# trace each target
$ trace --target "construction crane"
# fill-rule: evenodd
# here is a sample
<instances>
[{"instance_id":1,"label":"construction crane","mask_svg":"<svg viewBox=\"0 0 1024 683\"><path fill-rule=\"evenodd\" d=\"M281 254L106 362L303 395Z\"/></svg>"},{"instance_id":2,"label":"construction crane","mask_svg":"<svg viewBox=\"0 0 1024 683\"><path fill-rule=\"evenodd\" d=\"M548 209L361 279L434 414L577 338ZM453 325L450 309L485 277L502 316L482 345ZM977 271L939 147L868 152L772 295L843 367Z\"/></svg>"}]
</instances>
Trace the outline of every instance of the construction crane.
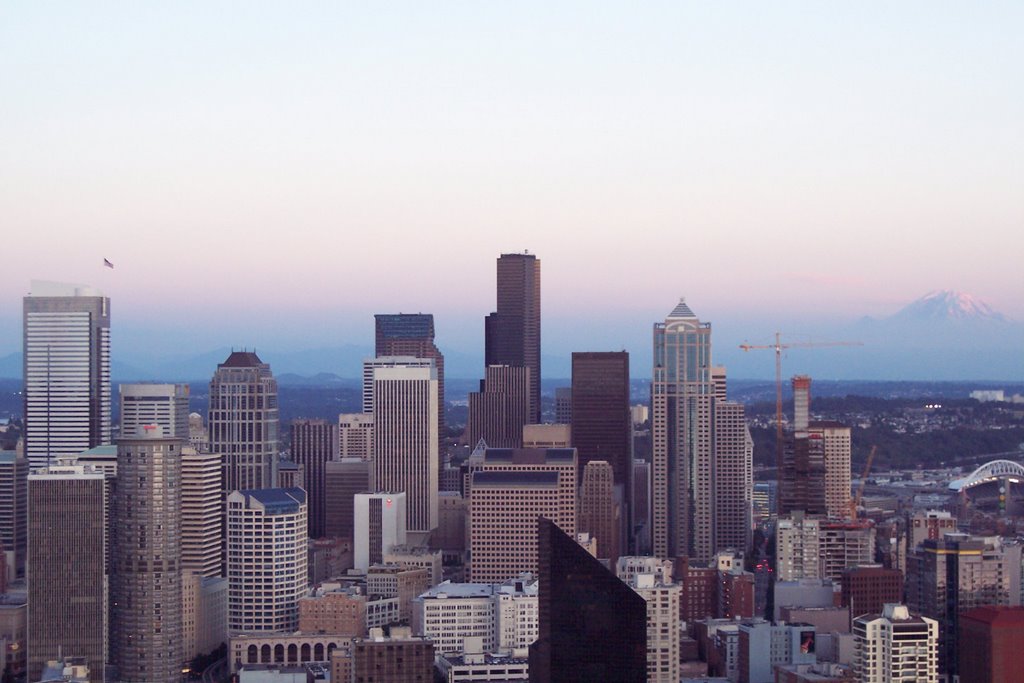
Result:
<instances>
[{"instance_id":1,"label":"construction crane","mask_svg":"<svg viewBox=\"0 0 1024 683\"><path fill-rule=\"evenodd\" d=\"M851 519L856 520L858 516L858 511L866 485L867 477L869 473L877 450L877 445L873 445L870 450L857 492L851 503L850 513Z\"/></svg>"},{"instance_id":2,"label":"construction crane","mask_svg":"<svg viewBox=\"0 0 1024 683\"><path fill-rule=\"evenodd\" d=\"M775 344L765 345L742 344L738 347L745 351L750 351L756 349L775 349L776 379L776 459L777 477L781 478L783 445L784 441L783 436L782 418L783 414L782 403L782 350L793 348L810 348L844 346L861 346L863 342L847 342L843 341L829 342L811 342L781 343L781 333L775 332Z\"/></svg>"}]
</instances>

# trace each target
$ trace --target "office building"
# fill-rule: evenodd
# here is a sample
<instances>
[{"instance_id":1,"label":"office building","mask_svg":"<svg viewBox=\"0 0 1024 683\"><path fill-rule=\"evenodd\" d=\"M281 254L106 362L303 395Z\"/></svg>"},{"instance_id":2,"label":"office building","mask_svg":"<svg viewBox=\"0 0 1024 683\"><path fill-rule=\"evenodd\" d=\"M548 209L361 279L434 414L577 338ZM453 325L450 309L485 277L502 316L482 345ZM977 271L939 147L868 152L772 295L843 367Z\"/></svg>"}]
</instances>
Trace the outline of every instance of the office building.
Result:
<instances>
[{"instance_id":1,"label":"office building","mask_svg":"<svg viewBox=\"0 0 1024 683\"><path fill-rule=\"evenodd\" d=\"M569 424L547 424L528 424L523 426L523 448L540 448L544 449L557 448L571 448L571 428Z\"/></svg>"},{"instance_id":2,"label":"office building","mask_svg":"<svg viewBox=\"0 0 1024 683\"><path fill-rule=\"evenodd\" d=\"M188 440L191 446L198 452L209 452L209 431L206 426L202 415L198 413L194 412L189 414L188 419Z\"/></svg>"},{"instance_id":3,"label":"office building","mask_svg":"<svg viewBox=\"0 0 1024 683\"><path fill-rule=\"evenodd\" d=\"M776 481L754 482L753 489L752 499L753 507L753 516L755 524L763 524L775 519L777 512L777 496L778 486Z\"/></svg>"},{"instance_id":4,"label":"office building","mask_svg":"<svg viewBox=\"0 0 1024 683\"><path fill-rule=\"evenodd\" d=\"M303 633L319 633L353 637L364 636L366 631L367 594L355 593L340 588L336 590L317 590L316 594L300 598L298 602L299 617L298 630Z\"/></svg>"},{"instance_id":5,"label":"office building","mask_svg":"<svg viewBox=\"0 0 1024 683\"><path fill-rule=\"evenodd\" d=\"M647 606L644 599L590 555L552 521L542 518L538 522L539 551L538 638L530 647L529 656L530 681L534 683L557 683L563 681L619 681L623 683L639 683L647 680Z\"/></svg>"},{"instance_id":6,"label":"office building","mask_svg":"<svg viewBox=\"0 0 1024 683\"><path fill-rule=\"evenodd\" d=\"M641 573L632 577L628 584L634 590L645 600L647 633L646 646L647 670L647 682L652 683L678 683L680 676L680 654L679 650L680 636L680 585L663 582L663 577L656 574Z\"/></svg>"},{"instance_id":7,"label":"office building","mask_svg":"<svg viewBox=\"0 0 1024 683\"><path fill-rule=\"evenodd\" d=\"M577 526L576 454L574 449L487 449L484 454L482 468L472 474L470 490L470 575L473 581L500 582L524 572L537 573L536 521L539 515L553 520L564 532L575 535Z\"/></svg>"},{"instance_id":8,"label":"office building","mask_svg":"<svg viewBox=\"0 0 1024 683\"><path fill-rule=\"evenodd\" d=\"M104 474L83 466L55 466L36 470L28 476L28 536L27 540L28 612L27 628L28 680L38 681L48 661L73 652L91 665L90 681L103 682L104 664L107 660L108 600L106 570L107 550L104 520L107 488Z\"/></svg>"},{"instance_id":9,"label":"office building","mask_svg":"<svg viewBox=\"0 0 1024 683\"><path fill-rule=\"evenodd\" d=\"M626 351L616 352L572 352L571 428L572 446L577 449L581 478L587 463L593 460L601 460L611 464L615 485L628 492L632 454L631 442L632 432L629 398L629 356Z\"/></svg>"},{"instance_id":10,"label":"office building","mask_svg":"<svg viewBox=\"0 0 1024 683\"><path fill-rule=\"evenodd\" d=\"M377 357L364 359L363 363L362 392L362 405L363 413L372 416L374 412L374 374L376 368L390 368L398 366L409 368L433 368L436 375L436 368L432 359L426 358L419 358L412 356L388 356L386 357Z\"/></svg>"},{"instance_id":11,"label":"office building","mask_svg":"<svg viewBox=\"0 0 1024 683\"><path fill-rule=\"evenodd\" d=\"M181 565L183 571L194 572L203 577L222 576L222 531L224 516L222 499L223 485L223 471L220 455L198 451L190 445L181 447L181 500L180 531Z\"/></svg>"},{"instance_id":12,"label":"office building","mask_svg":"<svg viewBox=\"0 0 1024 683\"><path fill-rule=\"evenodd\" d=\"M354 639L352 643L352 680L362 683L432 683L434 672L434 645L427 639L412 636L409 627L391 627L389 636L384 636L382 629L371 629L369 637Z\"/></svg>"},{"instance_id":13,"label":"office building","mask_svg":"<svg viewBox=\"0 0 1024 683\"><path fill-rule=\"evenodd\" d=\"M210 383L210 392L208 420L210 451L221 455L225 466L224 490L273 488L277 482L277 459L279 447L279 415L277 385L269 365L261 361L255 352L233 351L225 361L219 365Z\"/></svg>"},{"instance_id":14,"label":"office building","mask_svg":"<svg viewBox=\"0 0 1024 683\"><path fill-rule=\"evenodd\" d=\"M111 511L111 539L112 551L110 592L111 596L111 660L116 667L120 681L144 683L164 682L178 683L183 656L180 513L181 509L181 453L185 440L181 437L165 436L160 425L140 427L136 434L118 439L118 474Z\"/></svg>"},{"instance_id":15,"label":"office building","mask_svg":"<svg viewBox=\"0 0 1024 683\"><path fill-rule=\"evenodd\" d=\"M406 493L407 533L421 540L437 527L438 519L438 384L436 371L430 359L423 360L401 357L376 358L372 364L372 400L374 423L374 447L372 487L378 491L402 492Z\"/></svg>"},{"instance_id":16,"label":"office building","mask_svg":"<svg viewBox=\"0 0 1024 683\"><path fill-rule=\"evenodd\" d=\"M636 458L633 462L631 504L631 525L630 534L635 545L635 552L646 554L652 552L651 543L651 522L652 518L651 503L652 498L651 483L651 463Z\"/></svg>"},{"instance_id":17,"label":"office building","mask_svg":"<svg viewBox=\"0 0 1024 683\"><path fill-rule=\"evenodd\" d=\"M308 553L307 516L306 494L301 488L233 491L227 497L227 529L228 627L231 632L295 631L298 621L298 600L306 594Z\"/></svg>"},{"instance_id":18,"label":"office building","mask_svg":"<svg viewBox=\"0 0 1024 683\"><path fill-rule=\"evenodd\" d=\"M652 536L653 554L662 557L687 556L706 561L713 553L712 448L711 427L714 386L711 379L711 324L701 322L685 302L681 300L664 321L653 326L654 358L652 376Z\"/></svg>"},{"instance_id":19,"label":"office building","mask_svg":"<svg viewBox=\"0 0 1024 683\"><path fill-rule=\"evenodd\" d=\"M111 442L110 325L110 299L88 286L32 280L30 294L23 299L23 306L25 454L32 468L42 467L59 458L73 456L92 447Z\"/></svg>"},{"instance_id":20,"label":"office building","mask_svg":"<svg viewBox=\"0 0 1024 683\"><path fill-rule=\"evenodd\" d=\"M540 261L535 255L524 253L520 254L502 254L497 260L497 310L485 318L485 367L496 365L529 368L530 399L528 411L528 422L541 423L540 408L541 357L541 284Z\"/></svg>"},{"instance_id":21,"label":"office building","mask_svg":"<svg viewBox=\"0 0 1024 683\"><path fill-rule=\"evenodd\" d=\"M6 568L5 580L23 577L25 573L27 538L27 480L29 465L20 448L0 451L0 547L3 551Z\"/></svg>"},{"instance_id":22,"label":"office building","mask_svg":"<svg viewBox=\"0 0 1024 683\"><path fill-rule=\"evenodd\" d=\"M394 547L404 545L407 541L407 496L404 492L384 493L359 493L354 496L354 567L361 572L365 573L371 565L383 563L385 554Z\"/></svg>"},{"instance_id":23,"label":"office building","mask_svg":"<svg viewBox=\"0 0 1024 683\"><path fill-rule=\"evenodd\" d=\"M941 540L945 534L958 532L958 520L949 511L934 510L916 511L909 520L907 536L907 551L911 552L927 539Z\"/></svg>"},{"instance_id":24,"label":"office building","mask_svg":"<svg viewBox=\"0 0 1024 683\"><path fill-rule=\"evenodd\" d=\"M714 452L712 481L714 504L714 513L712 521L713 551L729 548L745 550L751 546L753 522L753 440L747 426L743 404L728 401L715 399L712 426L712 436Z\"/></svg>"},{"instance_id":25,"label":"office building","mask_svg":"<svg viewBox=\"0 0 1024 683\"><path fill-rule=\"evenodd\" d=\"M349 414L338 414L338 429L339 449L337 459L352 458L369 461L373 452L373 418L372 413L353 413Z\"/></svg>"},{"instance_id":26,"label":"office building","mask_svg":"<svg viewBox=\"0 0 1024 683\"><path fill-rule=\"evenodd\" d=\"M397 598L399 602L399 617L402 623L411 623L412 615L412 600L431 588L431 581L430 572L424 567L415 567L397 564L378 563L370 566L366 575L366 586L367 594L379 596L386 598Z\"/></svg>"},{"instance_id":27,"label":"office building","mask_svg":"<svg viewBox=\"0 0 1024 683\"><path fill-rule=\"evenodd\" d=\"M995 683L1019 679L1023 673L1018 659L1024 639L1024 606L1004 607L985 606L972 609L960 616L959 640L960 683Z\"/></svg>"},{"instance_id":28,"label":"office building","mask_svg":"<svg viewBox=\"0 0 1024 683\"><path fill-rule=\"evenodd\" d=\"M303 480L301 487L307 491L309 531L310 538L320 538L325 536L325 521L326 517L325 498L325 466L328 461L335 459L338 449L338 429L335 423L319 419L298 419L291 422L291 459L303 468Z\"/></svg>"},{"instance_id":29,"label":"office building","mask_svg":"<svg viewBox=\"0 0 1024 683\"><path fill-rule=\"evenodd\" d=\"M881 614L886 603L903 604L904 573L897 569L886 568L878 565L866 565L847 569L841 575L841 595L842 605L849 608L852 617L867 614Z\"/></svg>"},{"instance_id":30,"label":"office building","mask_svg":"<svg viewBox=\"0 0 1024 683\"><path fill-rule=\"evenodd\" d=\"M939 622L939 671L953 677L959 673L957 642L960 615L979 606L1003 606L1020 604L1021 588L1021 545L1004 543L997 537L981 537L949 533L942 539L927 539L907 556L906 599L909 610Z\"/></svg>"},{"instance_id":31,"label":"office building","mask_svg":"<svg viewBox=\"0 0 1024 683\"><path fill-rule=\"evenodd\" d=\"M741 622L738 631L738 657L737 666L738 680L742 683L773 683L775 679L774 674L774 667L778 665L807 664L816 662L816 629L808 624L773 624L760 619Z\"/></svg>"},{"instance_id":32,"label":"office building","mask_svg":"<svg viewBox=\"0 0 1024 683\"><path fill-rule=\"evenodd\" d=\"M809 424L808 438L820 440L824 463L826 514L833 519L842 519L854 516L851 507L851 428L838 422L826 421L814 421Z\"/></svg>"},{"instance_id":33,"label":"office building","mask_svg":"<svg viewBox=\"0 0 1024 683\"><path fill-rule=\"evenodd\" d=\"M592 460L584 466L583 480L580 489L578 531L591 534L596 540L598 557L609 560L610 564L614 565L619 555L621 538L623 530L620 515L621 506L617 504L615 493L614 470L608 462L601 460Z\"/></svg>"},{"instance_id":34,"label":"office building","mask_svg":"<svg viewBox=\"0 0 1024 683\"><path fill-rule=\"evenodd\" d=\"M166 436L190 440L189 413L189 388L187 384L136 383L119 385L120 403L120 436L134 436L144 425L159 425Z\"/></svg>"},{"instance_id":35,"label":"office building","mask_svg":"<svg viewBox=\"0 0 1024 683\"><path fill-rule=\"evenodd\" d=\"M532 392L529 368L504 365L489 365L485 370L485 378L481 383L479 392L471 392L468 397L467 442L473 444L483 440L489 447L506 448L517 448L523 445L524 426L530 423Z\"/></svg>"},{"instance_id":36,"label":"office building","mask_svg":"<svg viewBox=\"0 0 1024 683\"><path fill-rule=\"evenodd\" d=\"M434 320L432 314L400 314L375 314L375 356L380 357L410 356L423 359L432 359L437 372L438 390L438 451L440 455L439 467L444 468L446 456L445 393L444 357L434 342Z\"/></svg>"},{"instance_id":37,"label":"office building","mask_svg":"<svg viewBox=\"0 0 1024 683\"><path fill-rule=\"evenodd\" d=\"M555 391L555 423L569 425L572 421L571 387L558 387Z\"/></svg>"},{"instance_id":38,"label":"office building","mask_svg":"<svg viewBox=\"0 0 1024 683\"><path fill-rule=\"evenodd\" d=\"M902 681L913 681L921 683L935 683L938 679L938 623L932 619L912 614L905 605L887 604L881 614L860 616L853 621L853 631L855 644L854 669L856 679L861 683L894 683Z\"/></svg>"},{"instance_id":39,"label":"office building","mask_svg":"<svg viewBox=\"0 0 1024 683\"><path fill-rule=\"evenodd\" d=\"M204 576L193 571L185 570L182 574L182 656L184 662L189 662L197 656L211 653L228 640L227 613L228 580L219 576Z\"/></svg>"},{"instance_id":40,"label":"office building","mask_svg":"<svg viewBox=\"0 0 1024 683\"><path fill-rule=\"evenodd\" d=\"M372 463L367 459L347 457L340 460L327 462L324 469L325 517L325 535L330 538L354 539L354 502L356 494L370 490L370 484Z\"/></svg>"}]
</instances>

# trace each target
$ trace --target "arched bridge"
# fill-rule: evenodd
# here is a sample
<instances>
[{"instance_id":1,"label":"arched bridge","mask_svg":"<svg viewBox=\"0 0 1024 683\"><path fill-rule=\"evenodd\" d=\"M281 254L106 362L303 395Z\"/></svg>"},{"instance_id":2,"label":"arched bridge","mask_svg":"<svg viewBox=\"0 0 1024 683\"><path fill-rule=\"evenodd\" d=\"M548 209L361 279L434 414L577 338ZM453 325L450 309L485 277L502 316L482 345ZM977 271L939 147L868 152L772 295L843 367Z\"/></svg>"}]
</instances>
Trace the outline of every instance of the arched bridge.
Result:
<instances>
[{"instance_id":1,"label":"arched bridge","mask_svg":"<svg viewBox=\"0 0 1024 683\"><path fill-rule=\"evenodd\" d=\"M949 484L949 490L959 492L981 484L1005 478L1016 479L1015 483L1024 482L1024 465L1010 460L1000 459L991 461L979 467L968 476L955 480Z\"/></svg>"}]
</instances>

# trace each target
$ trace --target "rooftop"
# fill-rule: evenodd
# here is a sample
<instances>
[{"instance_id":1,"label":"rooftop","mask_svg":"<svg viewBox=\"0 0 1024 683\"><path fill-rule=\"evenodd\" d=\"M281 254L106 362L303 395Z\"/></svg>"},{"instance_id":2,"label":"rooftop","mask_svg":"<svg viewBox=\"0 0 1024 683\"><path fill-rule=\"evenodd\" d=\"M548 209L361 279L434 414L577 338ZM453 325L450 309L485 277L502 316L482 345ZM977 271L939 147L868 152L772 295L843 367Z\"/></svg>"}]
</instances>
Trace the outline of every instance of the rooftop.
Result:
<instances>
[{"instance_id":1,"label":"rooftop","mask_svg":"<svg viewBox=\"0 0 1024 683\"><path fill-rule=\"evenodd\" d=\"M545 486L558 486L559 473L555 471L492 471L484 470L473 473L472 486L485 485L493 485L500 486L511 485L534 486L538 485Z\"/></svg>"},{"instance_id":2,"label":"rooftop","mask_svg":"<svg viewBox=\"0 0 1024 683\"><path fill-rule=\"evenodd\" d=\"M434 323L432 314L424 314L420 313L412 314L398 313L400 314L375 314L376 330L384 337L391 339L415 339L432 338L434 334Z\"/></svg>"},{"instance_id":3,"label":"rooftop","mask_svg":"<svg viewBox=\"0 0 1024 683\"><path fill-rule=\"evenodd\" d=\"M255 352L236 351L232 351L228 358L218 367L233 368L260 367L263 363Z\"/></svg>"},{"instance_id":4,"label":"rooftop","mask_svg":"<svg viewBox=\"0 0 1024 683\"><path fill-rule=\"evenodd\" d=\"M679 302L671 312L667 316L668 319L695 318L697 317L686 303L684 298L680 298Z\"/></svg>"},{"instance_id":5,"label":"rooftop","mask_svg":"<svg viewBox=\"0 0 1024 683\"><path fill-rule=\"evenodd\" d=\"M292 512L296 512L301 504L306 503L306 492L300 488L295 487L291 488L260 489L252 490L241 490L240 493L250 499L257 501L265 508L268 513L277 514Z\"/></svg>"}]
</instances>

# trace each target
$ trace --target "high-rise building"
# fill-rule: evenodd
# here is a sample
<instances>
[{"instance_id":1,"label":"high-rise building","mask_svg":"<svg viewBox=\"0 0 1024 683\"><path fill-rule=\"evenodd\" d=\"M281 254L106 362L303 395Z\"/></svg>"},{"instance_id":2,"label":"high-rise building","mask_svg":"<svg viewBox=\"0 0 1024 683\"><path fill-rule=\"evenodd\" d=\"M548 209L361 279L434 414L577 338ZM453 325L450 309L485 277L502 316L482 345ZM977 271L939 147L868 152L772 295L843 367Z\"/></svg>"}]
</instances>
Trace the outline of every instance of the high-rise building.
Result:
<instances>
[{"instance_id":1,"label":"high-rise building","mask_svg":"<svg viewBox=\"0 0 1024 683\"><path fill-rule=\"evenodd\" d=\"M325 466L328 461L333 460L338 452L338 429L335 423L320 419L298 419L291 422L291 459L301 465L304 473L302 487L307 491L309 532L311 538L325 537Z\"/></svg>"},{"instance_id":2,"label":"high-rise building","mask_svg":"<svg viewBox=\"0 0 1024 683\"><path fill-rule=\"evenodd\" d=\"M1004 543L997 537L975 537L959 533L947 533L943 539L927 539L907 556L906 598L908 607L914 612L939 621L939 671L951 677L959 673L957 638L960 615L978 606L1002 606L1020 604L1021 588L1021 545Z\"/></svg>"},{"instance_id":3,"label":"high-rise building","mask_svg":"<svg viewBox=\"0 0 1024 683\"><path fill-rule=\"evenodd\" d=\"M445 395L444 357L434 342L434 320L432 314L379 314L375 315L375 356L380 357L409 356L433 360L437 372L438 388L438 427L440 466L443 470L446 452Z\"/></svg>"},{"instance_id":4,"label":"high-rise building","mask_svg":"<svg viewBox=\"0 0 1024 683\"><path fill-rule=\"evenodd\" d=\"M849 609L852 618L864 614L880 614L886 603L903 603L903 588L904 580L903 573L897 569L886 568L878 565L865 565L847 569L843 572L841 580L841 604Z\"/></svg>"},{"instance_id":5,"label":"high-rise building","mask_svg":"<svg viewBox=\"0 0 1024 683\"><path fill-rule=\"evenodd\" d=\"M929 539L939 540L947 533L955 533L958 528L958 520L949 511L931 510L915 512L911 517L908 524L907 543L907 551L913 551L920 544Z\"/></svg>"},{"instance_id":6,"label":"high-rise building","mask_svg":"<svg viewBox=\"0 0 1024 683\"><path fill-rule=\"evenodd\" d=\"M1021 646L1024 641L1024 606L1002 607L985 606L973 609L961 615L959 634L960 683L995 683L1020 679L1021 672L1019 659Z\"/></svg>"},{"instance_id":7,"label":"high-rise building","mask_svg":"<svg viewBox=\"0 0 1024 683\"><path fill-rule=\"evenodd\" d=\"M183 660L182 641L181 545L180 524L181 498L181 452L185 441L180 437L165 436L161 427L151 425L140 428L136 434L118 439L118 475L113 497L111 525L112 558L111 567L111 659L118 671L120 681L176 683L180 679L180 666Z\"/></svg>"},{"instance_id":8,"label":"high-rise building","mask_svg":"<svg viewBox=\"0 0 1024 683\"><path fill-rule=\"evenodd\" d=\"M210 451L221 455L225 466L225 490L273 488L277 481L277 458L279 447L279 416L277 386L269 365L261 361L255 352L233 351L225 361L219 365L210 383L209 417Z\"/></svg>"},{"instance_id":9,"label":"high-rise building","mask_svg":"<svg viewBox=\"0 0 1024 683\"><path fill-rule=\"evenodd\" d=\"M412 356L389 356L385 357L377 357L364 359L363 364L362 391L362 405L363 413L372 416L374 412L374 377L375 369L379 367L389 368L398 365L409 368L435 368L433 360L428 358L419 358Z\"/></svg>"},{"instance_id":10,"label":"high-rise building","mask_svg":"<svg viewBox=\"0 0 1024 683\"><path fill-rule=\"evenodd\" d=\"M468 397L467 441L473 445L482 440L490 447L501 448L522 448L524 426L530 423L530 411L531 391L530 376L528 368L503 365L494 365L486 367L485 378L481 383L479 392L471 392Z\"/></svg>"},{"instance_id":11,"label":"high-rise building","mask_svg":"<svg viewBox=\"0 0 1024 683\"><path fill-rule=\"evenodd\" d=\"M851 428L835 421L814 421L809 424L808 435L809 439L820 439L823 453L825 484L825 500L826 514L832 519L843 519L851 516Z\"/></svg>"},{"instance_id":12,"label":"high-rise building","mask_svg":"<svg viewBox=\"0 0 1024 683\"><path fill-rule=\"evenodd\" d=\"M580 489L577 531L591 534L597 541L598 558L609 559L611 566L616 563L620 550L620 539L623 530L619 513L622 507L616 504L613 467L607 462L602 460L592 460L584 466L583 481Z\"/></svg>"},{"instance_id":13,"label":"high-rise building","mask_svg":"<svg viewBox=\"0 0 1024 683\"><path fill-rule=\"evenodd\" d=\"M437 421L438 401L437 376L432 360L412 359L410 364L405 357L376 358L372 371L372 384L374 427L373 488L379 491L406 492L407 530L411 535L423 537L438 526L438 454Z\"/></svg>"},{"instance_id":14,"label":"high-rise building","mask_svg":"<svg viewBox=\"0 0 1024 683\"><path fill-rule=\"evenodd\" d=\"M541 357L541 284L540 261L534 254L511 254L502 254L497 260L497 310L485 318L485 366L500 365L529 368L530 386L529 422L541 423L540 408Z\"/></svg>"},{"instance_id":15,"label":"high-rise building","mask_svg":"<svg viewBox=\"0 0 1024 683\"><path fill-rule=\"evenodd\" d=\"M555 391L555 423L569 425L572 420L572 392L571 387L558 387Z\"/></svg>"},{"instance_id":16,"label":"high-rise building","mask_svg":"<svg viewBox=\"0 0 1024 683\"><path fill-rule=\"evenodd\" d=\"M577 450L581 475L585 470L586 464L593 460L604 460L612 466L616 485L626 491L630 478L632 428L629 399L629 353L622 352L572 352L572 387L571 392L572 444Z\"/></svg>"},{"instance_id":17,"label":"high-rise building","mask_svg":"<svg viewBox=\"0 0 1024 683\"><path fill-rule=\"evenodd\" d=\"M88 286L32 280L30 294L23 299L25 453L32 468L44 466L58 458L73 456L92 447L111 442L110 327L110 299Z\"/></svg>"},{"instance_id":18,"label":"high-rise building","mask_svg":"<svg viewBox=\"0 0 1024 683\"><path fill-rule=\"evenodd\" d=\"M731 548L744 551L751 546L753 522L753 440L747 426L743 404L727 401L723 398L715 400L712 425L714 449L712 484L714 501L714 512L712 525L713 539L712 547L714 551Z\"/></svg>"},{"instance_id":19,"label":"high-rise building","mask_svg":"<svg viewBox=\"0 0 1024 683\"><path fill-rule=\"evenodd\" d=\"M647 682L652 683L678 683L680 676L680 655L679 651L680 633L680 603L681 585L665 581L663 576L651 573L641 573L632 577L626 583L646 601L647 647Z\"/></svg>"},{"instance_id":20,"label":"high-rise building","mask_svg":"<svg viewBox=\"0 0 1024 683\"><path fill-rule=\"evenodd\" d=\"M131 436L136 434L140 428L146 425L159 425L166 436L190 440L189 413L189 384L132 383L119 385L120 403L120 435Z\"/></svg>"},{"instance_id":21,"label":"high-rise building","mask_svg":"<svg viewBox=\"0 0 1024 683\"><path fill-rule=\"evenodd\" d=\"M180 530L181 566L183 571L196 573L205 577L222 576L223 474L220 456L213 453L200 452L187 444L181 448L181 501Z\"/></svg>"},{"instance_id":22,"label":"high-rise building","mask_svg":"<svg viewBox=\"0 0 1024 683\"><path fill-rule=\"evenodd\" d=\"M653 331L654 357L652 380L652 511L653 515L652 534L653 554L660 557L688 556L701 560L708 560L713 552L712 439L711 428L714 387L711 376L711 325L700 321L684 301L680 301L662 323L656 323Z\"/></svg>"},{"instance_id":23,"label":"high-rise building","mask_svg":"<svg viewBox=\"0 0 1024 683\"><path fill-rule=\"evenodd\" d=\"M27 648L28 652L28 680L38 681L48 661L72 654L85 658L90 668L90 681L101 683L104 679L104 664L107 660L108 600L106 571L107 551L104 519L106 507L106 476L85 466L54 466L37 470L28 476L28 535L27 558L28 592Z\"/></svg>"},{"instance_id":24,"label":"high-rise building","mask_svg":"<svg viewBox=\"0 0 1024 683\"><path fill-rule=\"evenodd\" d=\"M350 414L338 414L339 448L338 459L353 458L369 461L373 451L373 418L372 413L354 413Z\"/></svg>"},{"instance_id":25,"label":"high-rise building","mask_svg":"<svg viewBox=\"0 0 1024 683\"><path fill-rule=\"evenodd\" d=\"M0 451L0 547L3 551L8 575L3 579L24 577L25 571L27 536L27 480L29 465L20 448L8 451Z\"/></svg>"},{"instance_id":26,"label":"high-rise building","mask_svg":"<svg viewBox=\"0 0 1024 683\"><path fill-rule=\"evenodd\" d=\"M529 680L533 683L556 683L562 681L618 681L624 683L639 683L647 680L647 606L645 600L583 549L575 540L550 520L541 518L538 522L539 587L539 637L529 648Z\"/></svg>"},{"instance_id":27,"label":"high-rise building","mask_svg":"<svg viewBox=\"0 0 1024 683\"><path fill-rule=\"evenodd\" d=\"M406 519L407 495L402 492L360 493L354 496L354 534L353 551L355 568L365 573L371 565L383 563L386 553L396 546L405 546L407 539Z\"/></svg>"},{"instance_id":28,"label":"high-rise building","mask_svg":"<svg viewBox=\"0 0 1024 683\"><path fill-rule=\"evenodd\" d=\"M772 623L759 619L753 619L739 624L737 650L737 678L742 683L769 683L774 681L774 667L778 665L803 664L816 662L816 628L808 624L798 624Z\"/></svg>"},{"instance_id":29,"label":"high-rise building","mask_svg":"<svg viewBox=\"0 0 1024 683\"><path fill-rule=\"evenodd\" d=\"M905 605L886 604L882 614L860 616L853 621L854 647L854 668L856 679L861 683L897 683L903 681L915 681L921 683L935 683L938 679L938 623L932 619L912 614Z\"/></svg>"},{"instance_id":30,"label":"high-rise building","mask_svg":"<svg viewBox=\"0 0 1024 683\"><path fill-rule=\"evenodd\" d=\"M308 542L306 494L301 488L233 491L227 497L228 629L233 632L294 631L298 623L298 600L307 593Z\"/></svg>"},{"instance_id":31,"label":"high-rise building","mask_svg":"<svg viewBox=\"0 0 1024 683\"><path fill-rule=\"evenodd\" d=\"M370 490L371 468L371 461L347 457L336 461L330 461L325 464L325 535L330 538L354 539L354 501L356 494Z\"/></svg>"}]
</instances>

